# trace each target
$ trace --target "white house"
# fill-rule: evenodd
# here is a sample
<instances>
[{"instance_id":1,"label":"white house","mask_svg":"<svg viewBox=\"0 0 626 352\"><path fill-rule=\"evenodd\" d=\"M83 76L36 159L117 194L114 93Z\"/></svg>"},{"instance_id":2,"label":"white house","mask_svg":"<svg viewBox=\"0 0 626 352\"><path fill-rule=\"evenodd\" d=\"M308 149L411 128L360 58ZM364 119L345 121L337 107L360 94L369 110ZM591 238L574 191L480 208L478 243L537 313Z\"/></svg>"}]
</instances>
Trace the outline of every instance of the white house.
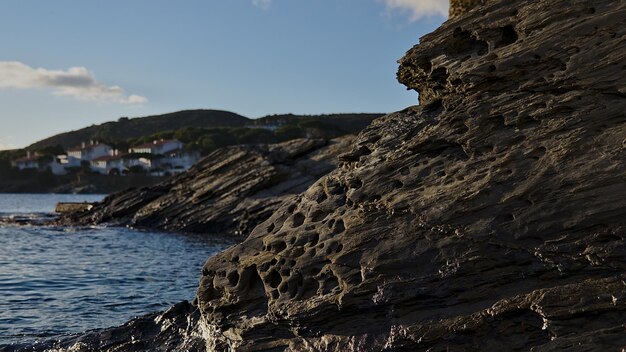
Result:
<instances>
[{"instance_id":1,"label":"white house","mask_svg":"<svg viewBox=\"0 0 626 352\"><path fill-rule=\"evenodd\" d=\"M49 168L55 174L59 175L66 174L69 169L82 167L87 162L93 172L107 175L120 174L126 174L130 169L139 167L152 175L163 175L184 172L193 166L200 158L200 153L195 151L184 151L184 143L177 140L160 140L142 145L129 148L130 155L121 155L118 150L112 148L108 145L94 141L83 143L79 146L67 150L65 154L45 159L41 155L28 153L26 157L13 161L13 166L22 169L30 168L39 169Z\"/></svg>"},{"instance_id":2,"label":"white house","mask_svg":"<svg viewBox=\"0 0 626 352\"><path fill-rule=\"evenodd\" d=\"M64 154L62 155L57 155L57 158L58 162L66 168L79 167L81 166L81 159L71 156Z\"/></svg>"},{"instance_id":3,"label":"white house","mask_svg":"<svg viewBox=\"0 0 626 352\"><path fill-rule=\"evenodd\" d=\"M199 160L200 156L198 152L187 152L183 150L184 144L177 140L165 140L161 139L148 143L130 148L128 153L135 154L151 154L144 156L139 156L132 159L126 160L126 167L140 166L153 175L160 175L168 173L179 173L188 170L193 164Z\"/></svg>"},{"instance_id":4,"label":"white house","mask_svg":"<svg viewBox=\"0 0 626 352\"><path fill-rule=\"evenodd\" d=\"M117 155L106 155L108 156L103 156L90 161L92 171L102 174L109 175L119 175L123 173L126 169L123 156Z\"/></svg>"},{"instance_id":5,"label":"white house","mask_svg":"<svg viewBox=\"0 0 626 352\"><path fill-rule=\"evenodd\" d=\"M183 143L177 140L162 140L155 140L151 143L148 143L133 147L129 148L129 153L150 154L164 154L174 150L181 149L184 145Z\"/></svg>"},{"instance_id":6,"label":"white house","mask_svg":"<svg viewBox=\"0 0 626 352\"><path fill-rule=\"evenodd\" d=\"M28 169L38 169L43 165L40 165L40 160L42 156L37 153L32 153L29 151L27 151L27 155L24 157L15 160L11 162L12 166L21 170Z\"/></svg>"},{"instance_id":7,"label":"white house","mask_svg":"<svg viewBox=\"0 0 626 352\"><path fill-rule=\"evenodd\" d=\"M64 166L58 162L59 160L51 156L43 156L38 153L32 153L28 151L25 157L12 161L12 166L17 168L21 170L28 169L38 169L36 170L50 169L51 172L56 175L63 175L67 173Z\"/></svg>"},{"instance_id":8,"label":"white house","mask_svg":"<svg viewBox=\"0 0 626 352\"><path fill-rule=\"evenodd\" d=\"M120 168L121 173L127 173L131 168L136 167L140 167L147 172L158 166L158 162L149 157L132 156L126 155L122 157Z\"/></svg>"},{"instance_id":9,"label":"white house","mask_svg":"<svg viewBox=\"0 0 626 352\"><path fill-rule=\"evenodd\" d=\"M193 151L185 151L181 149L177 149L166 153L165 154L164 158L160 160L161 167L165 170L174 173L180 173L185 171L192 167L200 158L200 153Z\"/></svg>"},{"instance_id":10,"label":"white house","mask_svg":"<svg viewBox=\"0 0 626 352\"><path fill-rule=\"evenodd\" d=\"M67 150L67 156L77 158L75 159L90 161L105 156L112 155L113 149L108 145L100 143L96 141L90 141L90 143L88 144L84 142L79 146L74 147Z\"/></svg>"}]
</instances>

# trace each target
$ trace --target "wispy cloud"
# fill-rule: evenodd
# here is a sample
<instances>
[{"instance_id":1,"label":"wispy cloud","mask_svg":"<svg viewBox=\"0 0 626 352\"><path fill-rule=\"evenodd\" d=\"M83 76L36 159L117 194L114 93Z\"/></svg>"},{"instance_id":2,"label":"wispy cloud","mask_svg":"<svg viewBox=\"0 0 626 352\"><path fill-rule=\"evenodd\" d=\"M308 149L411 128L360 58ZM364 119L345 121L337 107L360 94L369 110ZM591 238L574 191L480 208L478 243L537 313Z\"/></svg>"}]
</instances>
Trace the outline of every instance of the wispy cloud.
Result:
<instances>
[{"instance_id":1,"label":"wispy cloud","mask_svg":"<svg viewBox=\"0 0 626 352\"><path fill-rule=\"evenodd\" d=\"M272 4L272 0L252 0L252 4L255 6L260 8L264 10L268 10Z\"/></svg>"},{"instance_id":2,"label":"wispy cloud","mask_svg":"<svg viewBox=\"0 0 626 352\"><path fill-rule=\"evenodd\" d=\"M399 12L406 13L409 17L409 21L416 21L422 18L438 15L445 17L448 17L449 5L449 0L377 0L380 1L384 1L388 12L392 13L395 12Z\"/></svg>"},{"instance_id":3,"label":"wispy cloud","mask_svg":"<svg viewBox=\"0 0 626 352\"><path fill-rule=\"evenodd\" d=\"M84 67L72 67L65 71L61 70L51 70L40 68L33 68L23 63L15 61L0 61L0 89L51 89L53 94L60 96L66 96L83 101L105 101L133 105L140 105L145 103L149 100L145 97L137 95L127 95L122 87L116 86L108 86L96 80L95 76Z\"/></svg>"}]
</instances>

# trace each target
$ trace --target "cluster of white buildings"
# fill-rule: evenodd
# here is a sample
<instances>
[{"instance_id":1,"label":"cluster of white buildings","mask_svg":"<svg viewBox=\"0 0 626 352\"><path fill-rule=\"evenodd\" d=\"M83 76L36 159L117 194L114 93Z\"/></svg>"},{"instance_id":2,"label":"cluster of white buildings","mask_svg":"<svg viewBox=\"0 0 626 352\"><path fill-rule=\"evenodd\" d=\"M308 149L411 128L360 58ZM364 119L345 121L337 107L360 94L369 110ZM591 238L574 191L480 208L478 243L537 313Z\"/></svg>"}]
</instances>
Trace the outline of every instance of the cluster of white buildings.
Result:
<instances>
[{"instance_id":1,"label":"cluster of white buildings","mask_svg":"<svg viewBox=\"0 0 626 352\"><path fill-rule=\"evenodd\" d=\"M199 160L200 156L198 152L184 150L184 144L177 140L166 140L162 139L130 148L126 154L106 144L95 141L85 142L78 146L67 149L65 154L54 157L45 157L36 153L27 152L27 156L13 161L13 166L22 170L31 168L42 169L49 168L55 174L60 175L65 174L74 169L88 167L94 172L109 175L124 175L132 171L140 170L154 176L159 176L184 172Z\"/></svg>"}]
</instances>

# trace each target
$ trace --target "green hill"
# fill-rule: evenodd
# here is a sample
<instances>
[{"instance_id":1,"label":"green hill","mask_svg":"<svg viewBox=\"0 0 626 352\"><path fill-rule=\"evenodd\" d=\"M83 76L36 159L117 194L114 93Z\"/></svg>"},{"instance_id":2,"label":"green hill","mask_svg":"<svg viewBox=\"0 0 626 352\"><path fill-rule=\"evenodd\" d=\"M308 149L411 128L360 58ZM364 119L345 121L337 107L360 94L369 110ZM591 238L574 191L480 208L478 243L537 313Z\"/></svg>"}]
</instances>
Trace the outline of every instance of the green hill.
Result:
<instances>
[{"instance_id":1,"label":"green hill","mask_svg":"<svg viewBox=\"0 0 626 352\"><path fill-rule=\"evenodd\" d=\"M136 118L121 118L114 122L109 122L55 135L35 143L25 149L32 150L38 150L59 145L65 148L77 145L84 141L93 140L98 140L111 142L131 139L148 136L164 131L176 130L187 127L209 128L220 127L242 127L251 121L247 118L231 112L216 110L187 110L167 114Z\"/></svg>"},{"instance_id":2,"label":"green hill","mask_svg":"<svg viewBox=\"0 0 626 352\"><path fill-rule=\"evenodd\" d=\"M55 135L32 144L22 149L0 151L0 169L10 169L10 162L24 155L26 150L44 155L54 155L63 154L66 149L91 140L101 141L121 150L125 150L131 146L163 138L176 138L185 143L188 149L199 151L204 155L220 147L237 144L273 143L303 137L328 139L351 133L357 133L370 124L372 120L383 115L382 113L354 113L311 115L277 114L253 119L231 112L218 110L185 110L160 115L132 118L123 117L115 121L94 125L80 129Z\"/></svg>"},{"instance_id":3,"label":"green hill","mask_svg":"<svg viewBox=\"0 0 626 352\"><path fill-rule=\"evenodd\" d=\"M292 114L270 115L256 119L251 119L232 112L217 110L187 110L160 115L134 118L123 117L115 121L109 122L55 135L32 144L25 149L33 151L40 151L52 148L59 150L78 145L82 142L96 140L112 144L121 147L158 137L163 138L180 138L192 132L194 138L181 138L186 143L195 143L197 147L201 135L226 133L237 135L227 144L274 142L287 139L310 136L331 138L342 134L358 132L382 114L338 114L316 115L296 115ZM261 131L246 131L251 128L256 129L270 127L277 133L275 137L265 137Z\"/></svg>"}]
</instances>

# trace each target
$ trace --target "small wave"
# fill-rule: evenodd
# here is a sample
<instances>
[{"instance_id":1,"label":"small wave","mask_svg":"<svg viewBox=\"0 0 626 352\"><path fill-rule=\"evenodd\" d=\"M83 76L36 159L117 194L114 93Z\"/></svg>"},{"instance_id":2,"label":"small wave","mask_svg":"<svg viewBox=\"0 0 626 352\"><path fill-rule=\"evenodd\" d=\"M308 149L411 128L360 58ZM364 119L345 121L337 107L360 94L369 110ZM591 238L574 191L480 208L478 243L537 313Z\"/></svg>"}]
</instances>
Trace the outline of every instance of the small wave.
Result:
<instances>
[{"instance_id":1,"label":"small wave","mask_svg":"<svg viewBox=\"0 0 626 352\"><path fill-rule=\"evenodd\" d=\"M0 213L0 226L5 225L30 226L40 226L48 224L57 219L59 217L55 214L51 213Z\"/></svg>"},{"instance_id":2,"label":"small wave","mask_svg":"<svg viewBox=\"0 0 626 352\"><path fill-rule=\"evenodd\" d=\"M133 230L128 228L99 226L78 228L49 225L43 226L19 226L11 225L4 228L0 224L0 293L3 297L0 312L0 345L7 343L19 343L51 335L76 333L91 328L99 328L121 324L133 317L163 309L182 297L192 298L197 285L200 268L208 256L223 249L227 245L210 241L201 243L180 235ZM1 218L10 221L54 218L47 213L20 213L0 214Z\"/></svg>"}]
</instances>

